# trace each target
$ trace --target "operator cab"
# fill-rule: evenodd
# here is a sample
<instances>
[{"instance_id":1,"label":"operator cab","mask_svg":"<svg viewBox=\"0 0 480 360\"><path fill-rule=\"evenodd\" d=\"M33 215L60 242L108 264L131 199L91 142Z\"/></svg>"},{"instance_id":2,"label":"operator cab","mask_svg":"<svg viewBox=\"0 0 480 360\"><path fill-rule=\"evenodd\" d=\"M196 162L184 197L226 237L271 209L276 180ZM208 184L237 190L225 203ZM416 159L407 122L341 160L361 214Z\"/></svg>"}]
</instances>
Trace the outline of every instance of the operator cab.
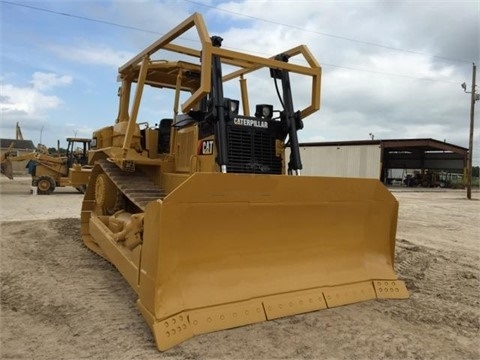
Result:
<instances>
[{"instance_id":1,"label":"operator cab","mask_svg":"<svg viewBox=\"0 0 480 360\"><path fill-rule=\"evenodd\" d=\"M91 147L91 139L85 138L67 138L67 150L66 154L68 161L68 165L70 168L73 164L86 165L88 162L88 152Z\"/></svg>"}]
</instances>

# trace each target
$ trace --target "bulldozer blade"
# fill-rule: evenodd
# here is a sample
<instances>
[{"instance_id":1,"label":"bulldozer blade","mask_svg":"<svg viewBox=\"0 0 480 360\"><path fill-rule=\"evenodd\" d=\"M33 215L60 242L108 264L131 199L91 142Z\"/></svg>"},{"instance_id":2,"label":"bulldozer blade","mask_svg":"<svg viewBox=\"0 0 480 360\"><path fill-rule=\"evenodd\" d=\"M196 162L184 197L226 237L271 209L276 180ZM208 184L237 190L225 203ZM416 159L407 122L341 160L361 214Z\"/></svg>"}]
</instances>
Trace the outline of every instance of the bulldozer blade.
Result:
<instances>
[{"instance_id":1,"label":"bulldozer blade","mask_svg":"<svg viewBox=\"0 0 480 360\"><path fill-rule=\"evenodd\" d=\"M5 176L11 180L13 180L13 169L11 161L7 159L6 159L1 162L0 167L1 174L5 175Z\"/></svg>"},{"instance_id":2,"label":"bulldozer blade","mask_svg":"<svg viewBox=\"0 0 480 360\"><path fill-rule=\"evenodd\" d=\"M137 275L130 276L130 283L137 281L138 305L154 334L158 348L164 350L194 335L296 314L378 298L408 298L408 292L403 282L397 279L394 269L395 236L398 207L397 201L378 180L362 179L207 173L195 173L162 200L151 201L145 209L143 242ZM115 259L118 254L111 254L111 246L102 247L109 259ZM116 265L121 269L131 263L123 260ZM124 273L136 274L132 271L124 269Z\"/></svg>"}]
</instances>

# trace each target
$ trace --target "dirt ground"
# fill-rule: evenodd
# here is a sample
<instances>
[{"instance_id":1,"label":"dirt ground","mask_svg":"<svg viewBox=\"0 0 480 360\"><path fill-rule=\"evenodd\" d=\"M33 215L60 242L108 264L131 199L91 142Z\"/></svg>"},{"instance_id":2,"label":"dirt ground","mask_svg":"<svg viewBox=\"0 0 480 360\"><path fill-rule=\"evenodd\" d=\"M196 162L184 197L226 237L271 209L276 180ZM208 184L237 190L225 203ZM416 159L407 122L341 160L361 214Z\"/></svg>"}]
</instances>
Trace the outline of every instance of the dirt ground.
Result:
<instances>
[{"instance_id":1,"label":"dirt ground","mask_svg":"<svg viewBox=\"0 0 480 360\"><path fill-rule=\"evenodd\" d=\"M397 237L397 271L412 294L409 300L370 301L276 320L195 337L163 353L157 351L151 333L135 305L135 294L115 269L83 246L79 233L79 217L82 195L70 188L58 189L50 196L29 195L29 180L25 177L11 182L4 178L0 180L1 242L1 359L321 359L480 359L480 203L478 190L473 193L475 200L465 200L465 191L452 190L420 191L391 190L401 204Z\"/></svg>"}]
</instances>

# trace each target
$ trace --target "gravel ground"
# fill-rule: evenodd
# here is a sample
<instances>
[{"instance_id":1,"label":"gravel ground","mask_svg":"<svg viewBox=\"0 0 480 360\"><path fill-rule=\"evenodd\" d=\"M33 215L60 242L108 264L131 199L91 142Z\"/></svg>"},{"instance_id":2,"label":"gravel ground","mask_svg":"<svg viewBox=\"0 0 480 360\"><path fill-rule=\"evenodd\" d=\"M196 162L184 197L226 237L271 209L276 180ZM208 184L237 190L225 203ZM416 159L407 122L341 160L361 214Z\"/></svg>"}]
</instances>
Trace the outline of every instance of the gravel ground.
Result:
<instances>
[{"instance_id":1,"label":"gravel ground","mask_svg":"<svg viewBox=\"0 0 480 360\"><path fill-rule=\"evenodd\" d=\"M163 353L157 351L151 333L135 305L135 294L115 269L83 246L79 233L79 217L82 195L72 188L57 189L49 196L30 196L29 178L22 178L12 181L2 178L0 182L1 278L1 359L8 359L321 359L480 359L480 265L480 204L478 191L474 192L474 201L465 200L465 192L453 190L417 191L391 190L401 204L397 236L397 272L405 282L412 296L407 300L370 301L276 320L195 337Z\"/></svg>"}]
</instances>

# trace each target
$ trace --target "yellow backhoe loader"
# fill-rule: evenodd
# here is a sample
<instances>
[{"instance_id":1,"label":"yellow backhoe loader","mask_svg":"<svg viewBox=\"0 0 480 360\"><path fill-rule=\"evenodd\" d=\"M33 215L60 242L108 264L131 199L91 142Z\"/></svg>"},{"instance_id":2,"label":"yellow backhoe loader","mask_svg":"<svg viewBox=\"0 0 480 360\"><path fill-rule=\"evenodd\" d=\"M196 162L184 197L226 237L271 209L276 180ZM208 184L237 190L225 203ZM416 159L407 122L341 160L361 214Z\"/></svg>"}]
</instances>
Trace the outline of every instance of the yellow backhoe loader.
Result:
<instances>
[{"instance_id":1,"label":"yellow backhoe loader","mask_svg":"<svg viewBox=\"0 0 480 360\"><path fill-rule=\"evenodd\" d=\"M13 174L12 161L27 161L28 172L32 177L32 187L37 187L37 193L41 195L47 195L52 193L56 187L72 186L84 194L91 171L91 167L87 165L91 139L81 138L67 138L67 148L65 156L55 156L49 155L47 150L44 145L40 145L35 152L14 156L11 151L13 142L1 159L1 173L11 179L13 179Z\"/></svg>"},{"instance_id":2,"label":"yellow backhoe loader","mask_svg":"<svg viewBox=\"0 0 480 360\"><path fill-rule=\"evenodd\" d=\"M302 167L297 133L303 126L303 120L319 109L321 68L306 46L301 45L271 57L262 57L222 48L222 38L208 34L202 16L195 13L119 68L119 112L115 123L94 132L88 161L93 168L82 206L81 231L86 246L112 263L120 272L138 295L138 307L153 332L158 349L165 350L195 335L307 312L378 298L408 298L408 291L393 271L398 202L378 180L300 176ZM171 115L150 127L137 119L144 100L142 94L147 86L159 90L156 99L173 99ZM200 48L187 47L174 41L191 29L197 30ZM300 98L307 106L295 111L292 92L294 76L306 98ZM252 116L248 88L257 99ZM228 91L239 94L237 99L224 95ZM285 159L285 146L290 146L290 157ZM180 60L157 60L159 55ZM239 90L231 83L239 79Z\"/></svg>"}]
</instances>

